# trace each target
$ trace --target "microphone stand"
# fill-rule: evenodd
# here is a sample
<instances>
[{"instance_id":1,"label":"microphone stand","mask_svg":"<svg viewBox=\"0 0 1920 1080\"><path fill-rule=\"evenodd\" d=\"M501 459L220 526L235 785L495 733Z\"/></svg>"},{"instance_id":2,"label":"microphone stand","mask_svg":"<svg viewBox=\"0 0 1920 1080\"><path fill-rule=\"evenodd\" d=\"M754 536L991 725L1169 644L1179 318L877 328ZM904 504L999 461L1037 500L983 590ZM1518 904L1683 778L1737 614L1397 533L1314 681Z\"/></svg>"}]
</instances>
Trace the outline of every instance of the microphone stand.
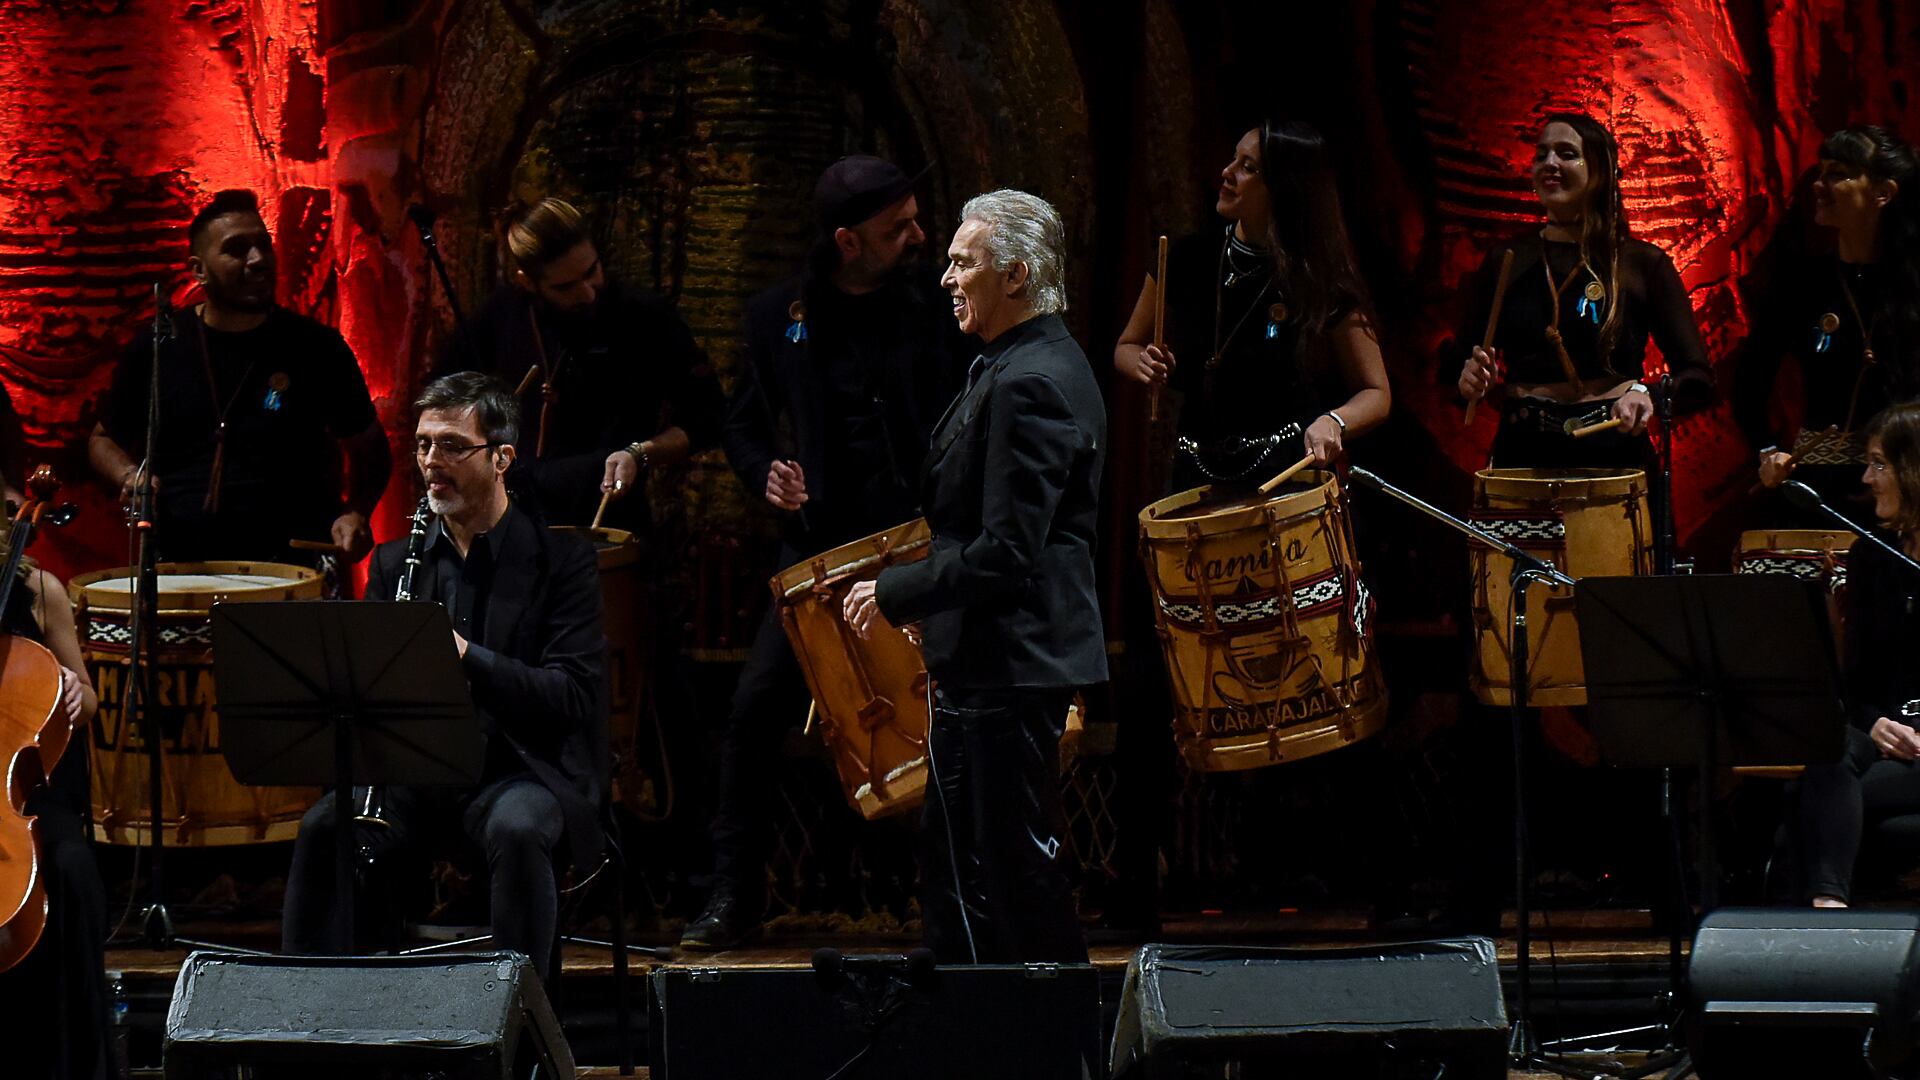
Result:
<instances>
[{"instance_id":1,"label":"microphone stand","mask_svg":"<svg viewBox=\"0 0 1920 1080\"><path fill-rule=\"evenodd\" d=\"M1544 1057L1531 1025L1531 914L1529 898L1530 867L1525 790L1525 734L1528 689L1527 590L1535 581L1571 588L1575 580L1552 565L1472 523L1447 512L1391 484L1370 471L1356 466L1348 472L1354 480L1396 499L1467 536L1471 541L1510 559L1512 567L1509 577L1512 607L1509 638L1510 704L1514 776L1514 815L1516 931L1516 1006L1510 1032L1508 1054L1509 1062L1585 1080L1594 1072L1572 1069Z\"/></svg>"},{"instance_id":2,"label":"microphone stand","mask_svg":"<svg viewBox=\"0 0 1920 1080\"><path fill-rule=\"evenodd\" d=\"M423 245L449 303L457 327L465 325L466 320L463 310L443 260L433 228L437 216L424 205L416 203L409 206L407 213L415 225Z\"/></svg>"},{"instance_id":3,"label":"microphone stand","mask_svg":"<svg viewBox=\"0 0 1920 1080\"><path fill-rule=\"evenodd\" d=\"M165 900L163 799L164 733L153 706L158 614L155 488L157 433L160 422L160 368L164 343L172 337L174 311L156 282L144 450L134 501L132 526L136 543L136 585L130 613L130 645L121 719L122 729L139 731L149 766L149 903L142 913L142 944L149 948L215 948L260 955L254 950L178 938Z\"/></svg>"},{"instance_id":4,"label":"microphone stand","mask_svg":"<svg viewBox=\"0 0 1920 1080\"><path fill-rule=\"evenodd\" d=\"M1824 502L1816 491L1801 481L1789 481L1782 485L1781 490L1794 505L1802 509L1820 512L1862 540L1869 542L1916 574L1920 574L1920 564L1899 549L1889 544L1874 532L1862 526Z\"/></svg>"},{"instance_id":5,"label":"microphone stand","mask_svg":"<svg viewBox=\"0 0 1920 1080\"><path fill-rule=\"evenodd\" d=\"M174 927L166 905L164 884L163 765L162 735L154 718L152 657L157 619L157 572L154 533L155 522L154 483L161 380L160 370L163 345L172 333L172 312L159 283L154 284L154 306L144 453L135 494L133 512L136 548L136 586L130 620L131 641L121 725L140 731L149 766L149 904L143 913L143 937L149 946L163 946L173 941Z\"/></svg>"}]
</instances>

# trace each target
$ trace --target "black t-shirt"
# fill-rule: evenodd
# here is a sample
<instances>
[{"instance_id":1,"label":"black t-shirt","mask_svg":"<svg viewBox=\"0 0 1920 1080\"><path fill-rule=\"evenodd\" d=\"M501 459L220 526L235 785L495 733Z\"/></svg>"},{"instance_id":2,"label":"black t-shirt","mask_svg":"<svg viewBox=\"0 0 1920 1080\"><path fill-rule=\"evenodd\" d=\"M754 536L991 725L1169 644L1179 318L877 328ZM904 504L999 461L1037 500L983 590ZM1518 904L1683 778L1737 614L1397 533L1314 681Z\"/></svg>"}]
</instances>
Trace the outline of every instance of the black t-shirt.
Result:
<instances>
[{"instance_id":1,"label":"black t-shirt","mask_svg":"<svg viewBox=\"0 0 1920 1080\"><path fill-rule=\"evenodd\" d=\"M516 388L542 354L553 367L553 403L548 411L538 378L521 396L522 424L517 460L508 480L527 513L550 524L587 525L599 505L606 457L671 425L685 430L695 452L716 444L724 401L706 356L666 299L609 282L592 310L574 317L538 312L539 343L534 340L535 306L526 290L502 285L455 338L435 371L485 370ZM634 530L647 524L646 499L635 495L611 503L604 524ZM539 457L543 410L546 414L544 455Z\"/></svg>"},{"instance_id":2,"label":"black t-shirt","mask_svg":"<svg viewBox=\"0 0 1920 1080\"><path fill-rule=\"evenodd\" d=\"M340 440L361 433L378 421L357 359L336 330L277 306L259 328L235 334L205 327L191 310L175 316L172 337L162 345L160 424L155 448L159 481L156 540L161 557L171 560L285 559L289 539L328 540L331 523L343 510ZM137 462L144 453L152 344L149 330L132 343L115 371L104 418L108 435ZM225 415L226 431L218 509L210 515L205 508L221 417Z\"/></svg>"},{"instance_id":3,"label":"black t-shirt","mask_svg":"<svg viewBox=\"0 0 1920 1080\"><path fill-rule=\"evenodd\" d=\"M1324 342L1303 341L1300 320L1275 282L1269 255L1230 241L1226 228L1182 237L1168 249L1166 335L1177 361L1168 385L1182 396L1176 432L1199 448L1200 462L1221 475L1250 471L1262 478L1298 458L1299 437L1291 434L1282 448L1233 451L1245 440L1256 440L1293 427L1303 429L1326 409L1325 401L1343 397ZM1191 455L1183 450L1178 485L1207 478L1193 475Z\"/></svg>"}]
</instances>

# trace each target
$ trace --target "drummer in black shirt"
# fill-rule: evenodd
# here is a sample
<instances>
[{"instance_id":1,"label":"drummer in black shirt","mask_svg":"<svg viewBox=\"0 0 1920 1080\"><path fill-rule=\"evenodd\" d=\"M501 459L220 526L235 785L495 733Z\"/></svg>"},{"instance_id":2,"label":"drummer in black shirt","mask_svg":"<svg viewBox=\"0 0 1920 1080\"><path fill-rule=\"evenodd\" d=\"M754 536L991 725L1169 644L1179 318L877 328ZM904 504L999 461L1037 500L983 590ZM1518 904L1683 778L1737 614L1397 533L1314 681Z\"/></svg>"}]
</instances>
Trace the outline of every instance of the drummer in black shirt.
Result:
<instances>
[{"instance_id":1,"label":"drummer in black shirt","mask_svg":"<svg viewBox=\"0 0 1920 1080\"><path fill-rule=\"evenodd\" d=\"M649 523L645 497L627 498L649 470L668 466L717 443L724 401L705 355L668 301L608 278L583 212L556 197L509 209L502 222L502 249L511 277L460 331L441 363L442 370L480 370L519 388L525 427L522 450L508 482L526 509L549 524L584 526L592 521L604 492L615 491L603 523L636 532Z\"/></svg>"},{"instance_id":2,"label":"drummer in black shirt","mask_svg":"<svg viewBox=\"0 0 1920 1080\"><path fill-rule=\"evenodd\" d=\"M1864 449L1859 430L1889 404L1920 398L1920 209L1904 188L1914 183L1920 166L1911 147L1876 126L1837 130L1823 142L1811 191L1815 224L1834 231L1835 254L1797 258L1780 278L1762 289L1755 323L1737 358L1732 395L1735 415L1757 454L1761 484L1776 488L1790 476L1816 488L1832 506L1857 501ZM1773 406L1780 397L1800 400L1797 431L1784 424ZM1791 364L1799 377L1783 387L1782 372Z\"/></svg>"},{"instance_id":3,"label":"drummer in black shirt","mask_svg":"<svg viewBox=\"0 0 1920 1080\"><path fill-rule=\"evenodd\" d=\"M754 297L748 304L741 357L723 436L729 460L747 488L781 512L786 521L781 566L918 517L918 479L933 427L959 388L971 355L955 326L949 299L915 256L924 243L912 179L890 162L854 155L828 167L816 186L815 201L821 232L806 272ZM714 820L715 884L706 910L687 927L681 945L696 949L729 948L756 929L764 910L767 847L780 740L805 715L806 689L784 632L771 610L758 631L721 735L717 810ZM791 427L790 448L777 430L782 416Z\"/></svg>"},{"instance_id":4,"label":"drummer in black shirt","mask_svg":"<svg viewBox=\"0 0 1920 1080\"><path fill-rule=\"evenodd\" d=\"M337 331L275 304L276 266L272 243L252 192L231 189L217 194L189 225L189 269L205 290L202 304L173 314L161 352L160 428L156 444L156 541L160 558L175 561L238 560L311 561L289 553L289 540L331 541L356 562L372 548L369 518L387 483L392 457L356 358ZM150 330L137 337L115 370L105 409L89 440L89 461L97 476L131 499L145 445L153 344ZM342 499L341 466L345 458L347 495Z\"/></svg>"},{"instance_id":5,"label":"drummer in black shirt","mask_svg":"<svg viewBox=\"0 0 1920 1080\"><path fill-rule=\"evenodd\" d=\"M1701 409L1713 400L1713 378L1687 293L1670 258L1656 246L1630 236L1620 187L1618 147L1610 132L1584 114L1552 114L1541 131L1531 172L1535 191L1548 223L1494 249L1469 287L1475 300L1442 369L1458 371L1457 388L1463 398L1474 402L1499 390L1504 401L1491 456L1496 467L1646 467L1651 456L1645 429L1656 411L1644 368L1647 340L1653 338L1673 375L1676 415ZM1493 301L1505 250L1515 253L1491 353L1479 344ZM1576 439L1565 430L1569 420L1583 426L1618 418L1623 425Z\"/></svg>"},{"instance_id":6,"label":"drummer in black shirt","mask_svg":"<svg viewBox=\"0 0 1920 1080\"><path fill-rule=\"evenodd\" d=\"M1155 283L1150 276L1113 354L1116 371L1138 383L1168 385L1180 395L1173 491L1209 484L1254 486L1307 454L1319 468L1342 457L1345 443L1386 421L1392 398L1363 282L1354 263L1324 138L1307 124L1265 124L1243 135L1222 175L1216 207L1228 225L1181 238L1168 251L1166 310L1167 347L1152 345Z\"/></svg>"}]
</instances>

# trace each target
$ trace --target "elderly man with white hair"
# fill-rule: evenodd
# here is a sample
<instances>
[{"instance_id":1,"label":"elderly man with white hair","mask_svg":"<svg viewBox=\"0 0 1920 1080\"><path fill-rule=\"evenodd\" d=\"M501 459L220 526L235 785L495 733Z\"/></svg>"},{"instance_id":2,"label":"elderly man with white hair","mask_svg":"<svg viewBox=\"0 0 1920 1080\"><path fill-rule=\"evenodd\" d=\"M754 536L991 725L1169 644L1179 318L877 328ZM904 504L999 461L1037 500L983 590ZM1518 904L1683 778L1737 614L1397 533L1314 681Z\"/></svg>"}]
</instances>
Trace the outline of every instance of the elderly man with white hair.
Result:
<instances>
[{"instance_id":1,"label":"elderly man with white hair","mask_svg":"<svg viewBox=\"0 0 1920 1080\"><path fill-rule=\"evenodd\" d=\"M935 430L925 466L923 501L934 538L926 560L890 568L848 595L845 616L863 636L880 623L916 628L935 689L929 745L930 785L923 818L923 912L928 942L943 963L1083 962L1087 955L1071 892L1069 837L1057 782L1057 744L1073 691L1108 678L1092 557L1106 428L1105 407L1090 365L1064 324L1064 232L1058 215L1044 199L1005 189L967 202L943 279L961 330L984 342L964 390Z\"/></svg>"}]
</instances>

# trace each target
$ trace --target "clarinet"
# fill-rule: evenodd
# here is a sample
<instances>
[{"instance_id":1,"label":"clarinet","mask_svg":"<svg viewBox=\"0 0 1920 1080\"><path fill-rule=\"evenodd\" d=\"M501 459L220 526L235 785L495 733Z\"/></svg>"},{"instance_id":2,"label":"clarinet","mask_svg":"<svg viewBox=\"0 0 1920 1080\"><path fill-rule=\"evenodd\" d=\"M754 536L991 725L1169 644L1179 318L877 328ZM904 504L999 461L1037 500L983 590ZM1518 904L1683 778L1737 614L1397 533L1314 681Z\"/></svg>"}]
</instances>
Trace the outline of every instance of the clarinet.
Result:
<instances>
[{"instance_id":1,"label":"clarinet","mask_svg":"<svg viewBox=\"0 0 1920 1080\"><path fill-rule=\"evenodd\" d=\"M400 576L392 600L405 602L414 600L415 577L422 560L429 520L432 514L428 497L423 494L412 517L407 549ZM391 824L384 816L384 791L380 785L369 785L365 790L362 805L355 816L357 822L389 829ZM369 844L362 842L362 858L372 862L373 853Z\"/></svg>"}]
</instances>

